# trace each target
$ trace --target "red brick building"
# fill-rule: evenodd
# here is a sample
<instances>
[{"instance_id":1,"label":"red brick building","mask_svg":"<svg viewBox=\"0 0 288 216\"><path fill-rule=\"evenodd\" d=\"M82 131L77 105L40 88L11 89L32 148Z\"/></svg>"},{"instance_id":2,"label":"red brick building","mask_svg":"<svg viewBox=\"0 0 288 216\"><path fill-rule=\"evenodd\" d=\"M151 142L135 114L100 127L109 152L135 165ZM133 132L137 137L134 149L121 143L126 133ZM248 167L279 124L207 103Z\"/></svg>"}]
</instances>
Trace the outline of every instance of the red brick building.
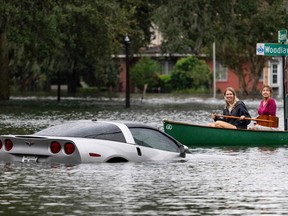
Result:
<instances>
[{"instance_id":1,"label":"red brick building","mask_svg":"<svg viewBox=\"0 0 288 216\"><path fill-rule=\"evenodd\" d=\"M263 75L258 84L259 91L264 83L269 85L273 88L275 96L282 97L283 90L282 79L282 61L281 57L272 57L267 63L265 68L263 68ZM171 54L162 54L158 46L154 46L144 51L140 54L134 54L132 59L130 61L130 68L137 60L143 56L148 56L155 60L159 62L161 66L161 74L171 74L172 70L178 59L189 55ZM220 64L216 62L216 87L215 89L217 93L221 93L229 86L233 87L237 91L241 90L239 83L239 79L237 75L231 69L227 68ZM126 82L126 67L125 54L117 56L121 61L120 80L119 87L119 91L125 92ZM243 65L245 73L245 78L248 88L250 92L254 81L250 77L250 72L247 66ZM211 73L213 73L213 61L206 60L211 70ZM205 60L205 56L201 56L201 59ZM130 87L131 93L135 89Z\"/></svg>"}]
</instances>

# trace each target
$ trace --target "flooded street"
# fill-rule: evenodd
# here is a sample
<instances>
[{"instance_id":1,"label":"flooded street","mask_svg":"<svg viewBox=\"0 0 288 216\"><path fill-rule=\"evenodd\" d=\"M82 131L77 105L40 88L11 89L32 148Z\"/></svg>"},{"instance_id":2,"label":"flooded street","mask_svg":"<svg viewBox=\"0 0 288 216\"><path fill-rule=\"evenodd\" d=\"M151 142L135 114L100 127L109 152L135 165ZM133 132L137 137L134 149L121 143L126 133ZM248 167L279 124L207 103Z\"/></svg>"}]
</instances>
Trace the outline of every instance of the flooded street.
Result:
<instances>
[{"instance_id":1,"label":"flooded street","mask_svg":"<svg viewBox=\"0 0 288 216\"><path fill-rule=\"evenodd\" d=\"M220 149L216 148L204 149L191 149L193 153L184 160L159 162L108 164L84 164L73 166L26 163L0 164L0 214L7 215L146 215L246 215L286 215L288 211L288 150L284 148L267 149L263 148L233 149ZM46 127L70 120L90 119L113 120L127 120L143 122L163 130L162 119L168 119L206 125L210 121L211 112L222 113L223 99L188 97L176 97L164 95L154 97L148 96L142 102L140 98L134 97L131 101L131 108L125 108L125 99L82 99L66 98L59 102L54 98L13 98L8 102L0 102L0 134L30 134ZM259 100L244 100L252 117L257 117L257 109ZM277 100L280 129L283 129L283 106L281 100Z\"/></svg>"}]
</instances>

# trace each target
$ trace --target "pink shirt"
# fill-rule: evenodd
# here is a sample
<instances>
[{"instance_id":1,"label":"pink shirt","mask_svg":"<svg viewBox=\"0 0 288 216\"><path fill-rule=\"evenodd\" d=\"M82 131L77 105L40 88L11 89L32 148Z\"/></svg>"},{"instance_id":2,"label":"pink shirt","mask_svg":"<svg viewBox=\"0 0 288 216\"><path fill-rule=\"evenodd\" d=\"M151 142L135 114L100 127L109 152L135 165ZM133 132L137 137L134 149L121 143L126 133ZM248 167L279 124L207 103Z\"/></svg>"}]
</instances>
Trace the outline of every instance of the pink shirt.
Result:
<instances>
[{"instance_id":1,"label":"pink shirt","mask_svg":"<svg viewBox=\"0 0 288 216\"><path fill-rule=\"evenodd\" d=\"M274 99L273 98L269 98L269 99L265 105L263 105L264 101L265 100L261 100L258 110L258 114L261 115L267 115L276 116L276 103Z\"/></svg>"}]
</instances>

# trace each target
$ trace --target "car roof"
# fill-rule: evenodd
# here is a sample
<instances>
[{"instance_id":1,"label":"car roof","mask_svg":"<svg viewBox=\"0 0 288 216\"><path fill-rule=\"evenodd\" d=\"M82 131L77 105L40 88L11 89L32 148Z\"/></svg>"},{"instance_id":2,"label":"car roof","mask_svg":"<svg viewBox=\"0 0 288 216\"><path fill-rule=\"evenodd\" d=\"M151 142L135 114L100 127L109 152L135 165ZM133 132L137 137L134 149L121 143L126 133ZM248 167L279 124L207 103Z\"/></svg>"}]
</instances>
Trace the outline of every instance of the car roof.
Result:
<instances>
[{"instance_id":1,"label":"car roof","mask_svg":"<svg viewBox=\"0 0 288 216\"><path fill-rule=\"evenodd\" d=\"M103 134L108 132L113 133L117 132L118 134L121 129L117 126L121 125L125 125L129 128L134 128L138 127L147 128L154 128L143 123L128 121L106 121L102 120L98 121L99 120L85 120L69 121L58 125L52 126L34 133L34 135L47 136L74 136L87 137L92 134Z\"/></svg>"}]
</instances>

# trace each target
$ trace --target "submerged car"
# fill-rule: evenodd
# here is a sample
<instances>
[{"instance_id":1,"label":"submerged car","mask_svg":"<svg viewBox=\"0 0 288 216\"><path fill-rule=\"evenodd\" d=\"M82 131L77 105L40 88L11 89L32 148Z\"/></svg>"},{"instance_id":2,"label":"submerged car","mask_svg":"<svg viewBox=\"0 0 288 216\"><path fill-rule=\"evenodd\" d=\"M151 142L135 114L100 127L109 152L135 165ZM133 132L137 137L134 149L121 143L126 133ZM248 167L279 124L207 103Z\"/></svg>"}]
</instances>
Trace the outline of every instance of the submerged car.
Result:
<instances>
[{"instance_id":1,"label":"submerged car","mask_svg":"<svg viewBox=\"0 0 288 216\"><path fill-rule=\"evenodd\" d=\"M184 158L189 151L187 147L183 145L176 140L160 130L142 123L132 122L117 122L90 120L82 120L78 121L68 122L59 125L53 126L30 135L0 135L0 161L11 162L33 162L73 164L105 162L109 163L122 162L139 162L148 161L171 160L179 158Z\"/></svg>"}]
</instances>

